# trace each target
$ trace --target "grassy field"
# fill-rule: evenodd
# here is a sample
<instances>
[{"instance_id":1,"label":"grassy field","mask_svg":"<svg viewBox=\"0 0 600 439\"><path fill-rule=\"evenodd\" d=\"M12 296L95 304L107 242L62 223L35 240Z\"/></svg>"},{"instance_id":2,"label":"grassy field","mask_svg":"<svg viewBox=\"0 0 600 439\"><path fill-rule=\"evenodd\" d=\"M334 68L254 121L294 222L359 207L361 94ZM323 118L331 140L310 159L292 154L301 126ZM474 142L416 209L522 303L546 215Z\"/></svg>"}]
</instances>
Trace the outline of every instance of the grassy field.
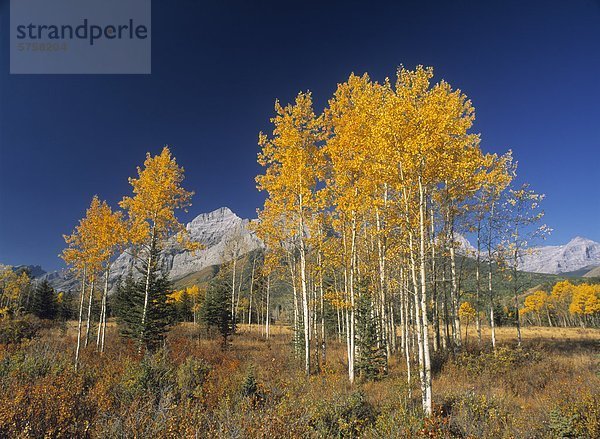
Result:
<instances>
[{"instance_id":1,"label":"grassy field","mask_svg":"<svg viewBox=\"0 0 600 439\"><path fill-rule=\"evenodd\" d=\"M108 349L102 356L95 352L95 340L84 350L82 368L75 374L72 365L76 326L72 323L67 327L45 329L33 340L17 345L0 345L0 437L202 437L244 438L263 437L360 437L373 438L436 437L491 438L600 437L600 331L595 329L523 327L523 348L516 349L515 328L498 328L499 348L495 354L488 348L489 331L484 327L484 346L478 346L475 330L470 330L466 350L455 355L433 355L435 416L425 419L421 416L418 384L415 378L409 387L404 361L400 354L392 357L388 375L377 381L349 385L346 374L345 345L332 340L328 345L326 363L310 378L303 376L301 360L294 357L289 327L272 325L270 340L265 339L259 326L240 325L229 349L222 351L219 338L188 324L182 324L172 329L162 350L155 355L139 358L134 345L118 337L116 325L109 324Z\"/></svg>"}]
</instances>

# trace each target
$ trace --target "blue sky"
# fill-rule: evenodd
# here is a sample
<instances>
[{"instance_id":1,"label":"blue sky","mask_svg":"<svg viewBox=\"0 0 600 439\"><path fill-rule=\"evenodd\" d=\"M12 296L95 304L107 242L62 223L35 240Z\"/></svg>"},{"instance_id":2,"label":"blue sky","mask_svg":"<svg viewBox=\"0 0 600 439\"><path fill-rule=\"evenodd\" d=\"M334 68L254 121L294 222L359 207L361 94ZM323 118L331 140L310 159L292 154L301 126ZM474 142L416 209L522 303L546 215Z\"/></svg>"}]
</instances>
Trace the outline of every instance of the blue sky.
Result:
<instances>
[{"instance_id":1,"label":"blue sky","mask_svg":"<svg viewBox=\"0 0 600 439\"><path fill-rule=\"evenodd\" d=\"M170 144L179 162L186 168L186 187L196 192L193 208L180 218L187 221L199 213L226 205L245 218L254 216L264 197L255 190L257 132L268 129L275 98L288 103L299 90L312 90L318 107L322 107L337 85L351 73L369 72L378 81L395 74L396 66L432 65L438 79L444 78L471 98L478 113L474 131L481 133L483 150L501 152L512 149L519 164L520 179L546 195L546 222L555 230L548 243L565 243L576 234L600 241L600 4L596 1L476 1L380 3L376 2L201 2L189 0L153 2L152 75L8 75L8 1L0 0L0 263L41 265L48 270L63 266L57 255L64 246L62 234L70 232L95 194L115 205L130 189L127 180L143 160L146 151L159 152L163 144Z\"/></svg>"}]
</instances>

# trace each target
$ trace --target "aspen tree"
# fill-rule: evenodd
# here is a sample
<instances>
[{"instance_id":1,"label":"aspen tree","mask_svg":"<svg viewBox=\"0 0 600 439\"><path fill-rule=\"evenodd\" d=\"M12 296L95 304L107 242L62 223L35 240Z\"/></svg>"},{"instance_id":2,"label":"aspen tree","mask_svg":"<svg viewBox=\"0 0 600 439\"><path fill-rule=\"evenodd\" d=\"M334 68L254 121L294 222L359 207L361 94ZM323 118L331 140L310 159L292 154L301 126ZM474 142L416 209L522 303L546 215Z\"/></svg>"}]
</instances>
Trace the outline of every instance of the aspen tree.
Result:
<instances>
[{"instance_id":1,"label":"aspen tree","mask_svg":"<svg viewBox=\"0 0 600 439\"><path fill-rule=\"evenodd\" d=\"M517 332L517 340L520 347L522 340L519 313L519 295L522 289L520 269L523 257L530 249L531 242L536 239L543 239L551 230L545 225L537 226L545 214L540 207L540 203L544 198L544 194L538 194L529 188L529 184L524 184L517 189L509 189L503 209L507 215L504 227L504 237L503 246L505 258L509 267L511 285L513 290L515 321Z\"/></svg>"},{"instance_id":2,"label":"aspen tree","mask_svg":"<svg viewBox=\"0 0 600 439\"><path fill-rule=\"evenodd\" d=\"M124 197L120 204L121 208L127 211L130 224L130 241L145 260L146 271L145 276L145 291L139 338L141 352L148 307L153 305L149 303L149 292L152 267L156 265L154 259L159 252L165 240L176 233L182 243L188 244L185 240L187 236L184 227L176 218L175 211L181 209L185 209L191 205L192 192L187 191L181 186L184 179L184 169L178 165L167 146L165 146L159 155L153 156L147 153L143 168L137 167L138 177L129 179L133 192L133 197ZM189 248L196 248L191 243Z\"/></svg>"},{"instance_id":3,"label":"aspen tree","mask_svg":"<svg viewBox=\"0 0 600 439\"><path fill-rule=\"evenodd\" d=\"M104 286L101 301L101 312L99 322L97 337L97 347L100 352L104 352L104 347L106 328L106 308L108 295L110 271L112 259L119 250L121 250L127 241L127 228L122 216L122 212L113 212L109 205L104 201L100 202L94 217L93 226L94 239L103 258L102 265L104 272Z\"/></svg>"},{"instance_id":4,"label":"aspen tree","mask_svg":"<svg viewBox=\"0 0 600 439\"><path fill-rule=\"evenodd\" d=\"M480 205L479 209L484 212L482 219L484 225L482 230L484 245L487 251L488 280L487 287L489 306L489 321L491 333L491 340L493 349L496 350L496 341L494 309L495 305L493 283L493 272L494 262L497 256L496 248L501 235L501 228L502 218L498 213L499 205L503 192L508 186L515 176L516 166L513 162L511 150L505 154L501 156L494 154L486 156L486 162L487 177L480 190L477 201Z\"/></svg>"},{"instance_id":5,"label":"aspen tree","mask_svg":"<svg viewBox=\"0 0 600 439\"><path fill-rule=\"evenodd\" d=\"M318 207L317 184L321 176L321 160L318 145L322 138L322 133L319 120L315 115L312 106L312 98L310 93L299 93L294 104L283 107L276 101L275 106L276 116L271 119L274 126L272 138L262 133L259 134L259 144L262 149L259 155L259 164L266 168L264 174L257 177L258 188L267 192L273 204L284 207L295 232L299 261L300 286L303 315L303 325L305 360L305 373L310 376L310 340L311 314L309 308L309 293L307 285L307 233L308 225Z\"/></svg>"},{"instance_id":6,"label":"aspen tree","mask_svg":"<svg viewBox=\"0 0 600 439\"><path fill-rule=\"evenodd\" d=\"M491 160L481 154L478 135L470 133L474 119L474 109L465 95L444 81L432 83L433 69L419 66L413 70L399 68L394 85L387 79L381 84L371 80L368 75L352 75L338 86L321 117L314 116L309 95L300 94L295 104L283 108L277 103L273 137L259 135L259 163L267 168L265 174L257 177L258 187L269 193L260 217L260 227L282 251L279 261L289 272L293 301L295 335L301 325L305 339L305 368L310 371L310 338L319 338L317 315L321 313L321 339L324 340L324 301L336 309L338 337L345 333L349 380L354 383L356 359L360 360L363 370L373 370L364 361L372 349L385 349L387 359L397 346L394 307L398 307L402 332L400 344L404 352L410 385L412 356L417 359L423 411L429 416L432 411L431 370L429 316L433 311L434 345L437 349L460 345L460 286L463 261L456 256L457 233L472 227L469 214L474 204L484 212L498 203L498 198L510 180L510 159ZM367 346L363 338L357 347L357 304L360 308L360 329L368 334L373 346ZM445 337L441 338L439 325L443 315ZM487 217L479 217L479 232ZM325 285L325 273L334 284ZM298 299L302 301L301 320ZM450 325L454 342L450 340Z\"/></svg>"},{"instance_id":7,"label":"aspen tree","mask_svg":"<svg viewBox=\"0 0 600 439\"><path fill-rule=\"evenodd\" d=\"M361 78L352 74L345 83L339 85L324 114L326 126L330 135L324 147L324 153L328 157L327 184L331 193L331 199L336 212L336 219L333 224L342 238L344 259L344 288L351 307L346 311L348 328L347 334L348 372L350 382L354 382L356 350L355 337L357 294L357 283L359 272L359 228L364 222L366 212L370 207L374 191L373 184L379 183L370 172L378 161L371 152L376 150L376 136L371 132L376 128L379 115L377 103L382 102L382 89L365 74Z\"/></svg>"},{"instance_id":8,"label":"aspen tree","mask_svg":"<svg viewBox=\"0 0 600 439\"><path fill-rule=\"evenodd\" d=\"M81 293L78 318L77 342L76 346L74 366L76 371L78 370L81 345L83 313L84 307L87 280L90 279L90 303L91 303L93 291L93 278L99 270L101 262L103 258L93 231L94 227L93 222L100 204L98 198L94 197L89 208L87 209L85 218L81 219L71 235L63 235L67 246L60 255L65 262L72 267L72 270L81 275L82 280L81 287ZM88 317L86 327L86 340L89 334L89 328L91 316L90 308L88 305Z\"/></svg>"}]
</instances>

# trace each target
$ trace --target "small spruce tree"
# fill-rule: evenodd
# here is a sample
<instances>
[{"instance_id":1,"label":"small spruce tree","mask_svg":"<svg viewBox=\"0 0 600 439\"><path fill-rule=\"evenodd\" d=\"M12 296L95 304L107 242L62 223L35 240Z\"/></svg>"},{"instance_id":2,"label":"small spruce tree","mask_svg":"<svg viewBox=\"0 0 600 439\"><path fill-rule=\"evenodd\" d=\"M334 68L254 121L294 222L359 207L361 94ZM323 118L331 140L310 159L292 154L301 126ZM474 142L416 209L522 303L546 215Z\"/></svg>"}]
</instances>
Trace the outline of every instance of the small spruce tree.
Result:
<instances>
[{"instance_id":1,"label":"small spruce tree","mask_svg":"<svg viewBox=\"0 0 600 439\"><path fill-rule=\"evenodd\" d=\"M230 312L231 306L229 290L223 279L217 277L211 282L207 291L205 301L200 314L201 321L206 324L209 329L216 328L222 337L222 346L224 350L228 345L228 340L235 330L235 323Z\"/></svg>"},{"instance_id":2,"label":"small spruce tree","mask_svg":"<svg viewBox=\"0 0 600 439\"><path fill-rule=\"evenodd\" d=\"M57 317L57 307L56 296L53 288L52 288L47 280L44 280L38 284L34 291L33 298L30 309L33 314L42 319L47 319L51 320Z\"/></svg>"},{"instance_id":3,"label":"small spruce tree","mask_svg":"<svg viewBox=\"0 0 600 439\"><path fill-rule=\"evenodd\" d=\"M378 379L385 373L387 360L385 350L384 340L381 340L379 336L378 320L372 311L372 300L370 295L365 292L359 298L357 304L357 325L356 323L358 356L356 364L357 373L366 380L374 380Z\"/></svg>"},{"instance_id":4,"label":"small spruce tree","mask_svg":"<svg viewBox=\"0 0 600 439\"><path fill-rule=\"evenodd\" d=\"M193 305L192 300L190 296L187 291L183 291L183 292L179 301L175 302L177 317L178 321L188 322L193 319L193 310L192 312Z\"/></svg>"},{"instance_id":5,"label":"small spruce tree","mask_svg":"<svg viewBox=\"0 0 600 439\"><path fill-rule=\"evenodd\" d=\"M174 314L172 306L167 303L167 296L171 291L171 286L163 269L158 263L158 257L154 257L150 268L148 296L148 304L145 321L142 326L142 317L144 306L146 283L146 278L142 277L137 281L131 272L126 277L118 288L115 303L115 311L122 335L135 340L152 353L160 346L169 327L173 321ZM148 267L147 262L143 261L137 269L141 273L145 275Z\"/></svg>"}]
</instances>

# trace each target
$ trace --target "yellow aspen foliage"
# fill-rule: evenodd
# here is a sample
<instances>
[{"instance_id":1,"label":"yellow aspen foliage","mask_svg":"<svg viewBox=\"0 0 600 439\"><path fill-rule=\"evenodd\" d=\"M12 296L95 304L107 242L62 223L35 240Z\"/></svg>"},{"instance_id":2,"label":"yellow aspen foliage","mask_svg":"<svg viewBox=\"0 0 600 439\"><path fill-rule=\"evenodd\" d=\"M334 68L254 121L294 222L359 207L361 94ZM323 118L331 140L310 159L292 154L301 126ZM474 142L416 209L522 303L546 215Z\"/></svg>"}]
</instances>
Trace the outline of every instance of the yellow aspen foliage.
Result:
<instances>
[{"instance_id":1,"label":"yellow aspen foliage","mask_svg":"<svg viewBox=\"0 0 600 439\"><path fill-rule=\"evenodd\" d=\"M172 234L176 232L184 233L184 228L175 215L175 209L185 209L191 205L191 199L193 192L186 191L181 185L184 178L184 169L178 165L169 148L165 146L160 155L152 156L147 153L143 168L137 167L138 177L129 179L134 195L130 197L125 196L119 205L128 212L131 230L130 240L134 243L147 243L152 238L159 241L167 238Z\"/></svg>"},{"instance_id":2,"label":"yellow aspen foliage","mask_svg":"<svg viewBox=\"0 0 600 439\"><path fill-rule=\"evenodd\" d=\"M167 295L167 303L173 303L182 302L185 294L187 294L189 298L197 300L201 298L200 295L200 289L197 285L193 285L182 289L173 291L173 292Z\"/></svg>"},{"instance_id":3,"label":"yellow aspen foliage","mask_svg":"<svg viewBox=\"0 0 600 439\"><path fill-rule=\"evenodd\" d=\"M572 298L574 287L572 283L567 280L556 283L553 288L549 299L551 307L566 320L568 316L569 312L569 308Z\"/></svg>"},{"instance_id":4,"label":"yellow aspen foliage","mask_svg":"<svg viewBox=\"0 0 600 439\"><path fill-rule=\"evenodd\" d=\"M467 325L473 321L475 319L476 315L476 311L474 307L468 302L466 301L461 303L459 310L459 315L462 321Z\"/></svg>"},{"instance_id":5,"label":"yellow aspen foliage","mask_svg":"<svg viewBox=\"0 0 600 439\"><path fill-rule=\"evenodd\" d=\"M600 285L594 285L583 283L572 288L572 300L569 307L569 311L573 314L581 316L591 316L600 312Z\"/></svg>"},{"instance_id":6,"label":"yellow aspen foliage","mask_svg":"<svg viewBox=\"0 0 600 439\"><path fill-rule=\"evenodd\" d=\"M548 293L542 290L538 290L531 294L526 297L524 301L524 307L522 311L524 313L535 313L537 314L541 312L547 304L549 297Z\"/></svg>"}]
</instances>

